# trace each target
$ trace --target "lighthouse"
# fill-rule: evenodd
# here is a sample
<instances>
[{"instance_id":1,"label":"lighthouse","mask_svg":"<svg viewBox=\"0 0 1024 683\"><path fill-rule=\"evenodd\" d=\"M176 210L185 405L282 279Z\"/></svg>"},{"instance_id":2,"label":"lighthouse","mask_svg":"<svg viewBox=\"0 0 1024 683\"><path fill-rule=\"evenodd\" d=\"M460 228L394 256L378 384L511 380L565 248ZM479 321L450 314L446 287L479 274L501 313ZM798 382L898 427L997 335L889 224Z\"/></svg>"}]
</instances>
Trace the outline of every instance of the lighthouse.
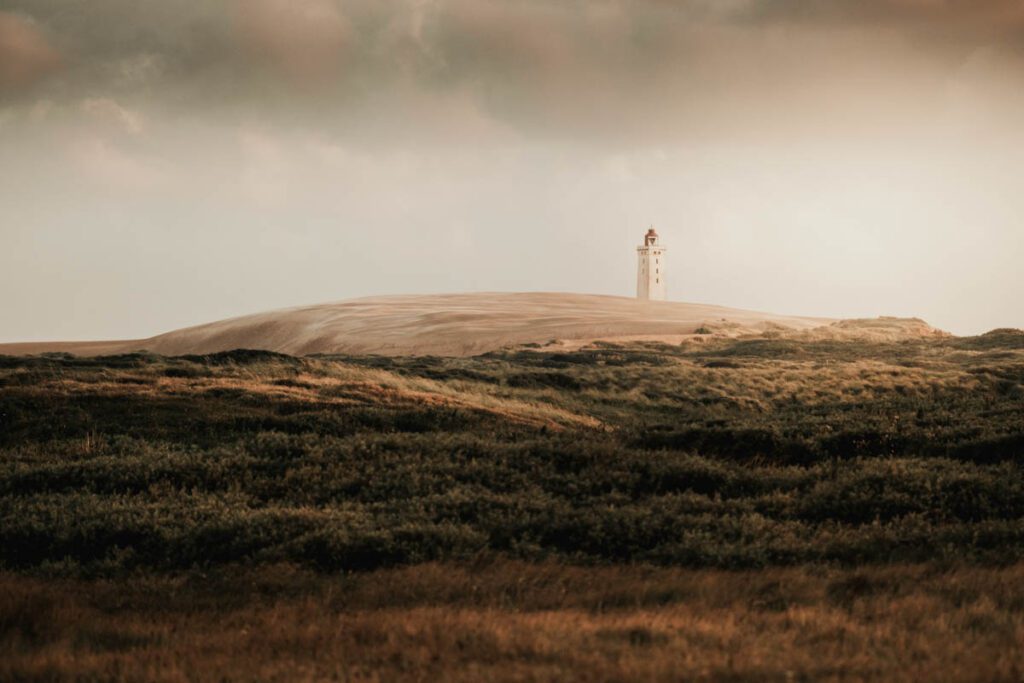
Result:
<instances>
[{"instance_id":1,"label":"lighthouse","mask_svg":"<svg viewBox=\"0 0 1024 683\"><path fill-rule=\"evenodd\" d=\"M666 300L665 271L665 248L659 244L659 238L657 232L651 227L644 236L643 245L637 247L638 259L637 284L637 298L643 300Z\"/></svg>"}]
</instances>

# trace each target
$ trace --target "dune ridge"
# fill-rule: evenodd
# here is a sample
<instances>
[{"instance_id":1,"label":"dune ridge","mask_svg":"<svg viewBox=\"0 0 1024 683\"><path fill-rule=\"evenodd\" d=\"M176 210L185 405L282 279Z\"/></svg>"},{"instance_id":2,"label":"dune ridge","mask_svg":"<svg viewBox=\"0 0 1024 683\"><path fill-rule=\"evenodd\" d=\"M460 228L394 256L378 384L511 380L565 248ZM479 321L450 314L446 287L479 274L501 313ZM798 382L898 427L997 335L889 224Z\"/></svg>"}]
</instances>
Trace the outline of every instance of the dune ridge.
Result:
<instances>
[{"instance_id":1,"label":"dune ridge","mask_svg":"<svg viewBox=\"0 0 1024 683\"><path fill-rule=\"evenodd\" d=\"M184 328L142 340L0 344L0 354L18 355L53 352L93 355L146 351L169 355L204 354L240 348L267 350L296 355L324 353L467 356L524 344L556 344L577 346L599 340L678 342L699 333L703 337L759 334L817 339L864 338L889 340L945 334L916 319L881 318L864 321L781 315L702 304L640 300L613 296L540 292L378 296L276 310Z\"/></svg>"}]
</instances>

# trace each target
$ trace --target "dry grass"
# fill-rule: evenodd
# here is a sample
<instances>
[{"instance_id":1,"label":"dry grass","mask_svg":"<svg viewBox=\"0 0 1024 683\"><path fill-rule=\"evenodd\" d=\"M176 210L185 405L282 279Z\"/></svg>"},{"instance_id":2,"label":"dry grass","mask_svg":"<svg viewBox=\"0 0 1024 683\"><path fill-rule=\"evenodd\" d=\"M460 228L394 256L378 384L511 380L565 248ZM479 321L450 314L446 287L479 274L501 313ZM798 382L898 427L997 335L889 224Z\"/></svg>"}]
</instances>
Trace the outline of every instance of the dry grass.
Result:
<instances>
[{"instance_id":1,"label":"dry grass","mask_svg":"<svg viewBox=\"0 0 1024 683\"><path fill-rule=\"evenodd\" d=\"M746 407L759 406L766 411L774 400L797 401L808 403L827 401L845 404L877 399L898 393L904 396L927 396L938 390L974 390L981 384L976 377L959 368L934 368L908 367L870 359L864 359L850 362L776 361L747 361L735 368L706 368L687 361L680 362L665 373L673 387L693 387L693 396L712 395L733 400Z\"/></svg>"},{"instance_id":2,"label":"dry grass","mask_svg":"<svg viewBox=\"0 0 1024 683\"><path fill-rule=\"evenodd\" d=\"M63 374L33 378L22 391L28 396L115 396L127 399L201 395L205 392L229 390L272 401L316 404L385 406L398 409L415 406L460 409L487 415L517 425L558 430L564 427L600 428L600 420L543 402L527 401L478 384L468 387L420 377L406 377L390 372L334 362L303 360L303 370L271 363L221 369L203 377L167 377L160 374L163 368L159 366L130 372L105 370L89 375L68 376ZM0 380L27 375L22 368L8 371L0 370Z\"/></svg>"},{"instance_id":3,"label":"dry grass","mask_svg":"<svg viewBox=\"0 0 1024 683\"><path fill-rule=\"evenodd\" d=\"M424 565L342 577L324 577L282 566L238 573L121 580L116 583L34 579L15 575L0 576L0 680L190 680L545 681L736 681L843 680L1016 681L1024 671L1024 567L940 569L920 566L844 570L815 568L734 572L655 569L631 566L589 568L501 562L479 566Z\"/></svg>"},{"instance_id":4,"label":"dry grass","mask_svg":"<svg viewBox=\"0 0 1024 683\"><path fill-rule=\"evenodd\" d=\"M439 404L481 411L522 424L556 428L566 425L576 427L601 427L601 422L593 417L569 411L545 402L527 401L494 387L475 383L444 382L421 377L404 376L382 370L369 369L337 362L308 360L312 372L338 382L374 386L413 401Z\"/></svg>"}]
</instances>

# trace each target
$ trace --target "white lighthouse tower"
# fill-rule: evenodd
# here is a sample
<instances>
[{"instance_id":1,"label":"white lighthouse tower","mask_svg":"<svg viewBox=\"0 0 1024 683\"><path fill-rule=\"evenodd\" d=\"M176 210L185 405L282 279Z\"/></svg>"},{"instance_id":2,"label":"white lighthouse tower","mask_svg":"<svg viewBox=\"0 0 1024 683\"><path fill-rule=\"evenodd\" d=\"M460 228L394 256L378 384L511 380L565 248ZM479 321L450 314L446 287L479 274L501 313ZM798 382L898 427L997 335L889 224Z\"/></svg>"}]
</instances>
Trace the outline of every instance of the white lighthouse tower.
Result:
<instances>
[{"instance_id":1,"label":"white lighthouse tower","mask_svg":"<svg viewBox=\"0 0 1024 683\"><path fill-rule=\"evenodd\" d=\"M665 248L658 243L658 235L652 226L645 235L643 245L638 247L637 298L643 300L666 300L665 270Z\"/></svg>"}]
</instances>

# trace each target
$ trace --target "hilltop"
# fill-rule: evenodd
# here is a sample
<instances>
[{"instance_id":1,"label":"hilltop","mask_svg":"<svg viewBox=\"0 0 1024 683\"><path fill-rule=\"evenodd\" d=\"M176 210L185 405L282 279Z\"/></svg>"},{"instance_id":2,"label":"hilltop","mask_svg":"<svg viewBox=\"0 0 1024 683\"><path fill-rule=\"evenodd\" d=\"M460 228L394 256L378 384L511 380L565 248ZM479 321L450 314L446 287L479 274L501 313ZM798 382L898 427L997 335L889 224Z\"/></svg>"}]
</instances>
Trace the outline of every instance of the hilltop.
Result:
<instances>
[{"instance_id":1,"label":"hilltop","mask_svg":"<svg viewBox=\"0 0 1024 683\"><path fill-rule=\"evenodd\" d=\"M101 355L145 350L166 355L203 354L246 348L300 355L319 354L352 354L469 356L521 345L561 346L573 349L594 341L655 341L678 343L696 334L707 337L798 336L807 339L868 339L885 341L943 335L919 319L838 320L773 314L695 303L644 301L623 297L564 293L476 293L462 294L381 296L284 309L239 317L173 331L147 339L104 342L61 342L0 345L0 354L16 355L63 351L80 355Z\"/></svg>"}]
</instances>

